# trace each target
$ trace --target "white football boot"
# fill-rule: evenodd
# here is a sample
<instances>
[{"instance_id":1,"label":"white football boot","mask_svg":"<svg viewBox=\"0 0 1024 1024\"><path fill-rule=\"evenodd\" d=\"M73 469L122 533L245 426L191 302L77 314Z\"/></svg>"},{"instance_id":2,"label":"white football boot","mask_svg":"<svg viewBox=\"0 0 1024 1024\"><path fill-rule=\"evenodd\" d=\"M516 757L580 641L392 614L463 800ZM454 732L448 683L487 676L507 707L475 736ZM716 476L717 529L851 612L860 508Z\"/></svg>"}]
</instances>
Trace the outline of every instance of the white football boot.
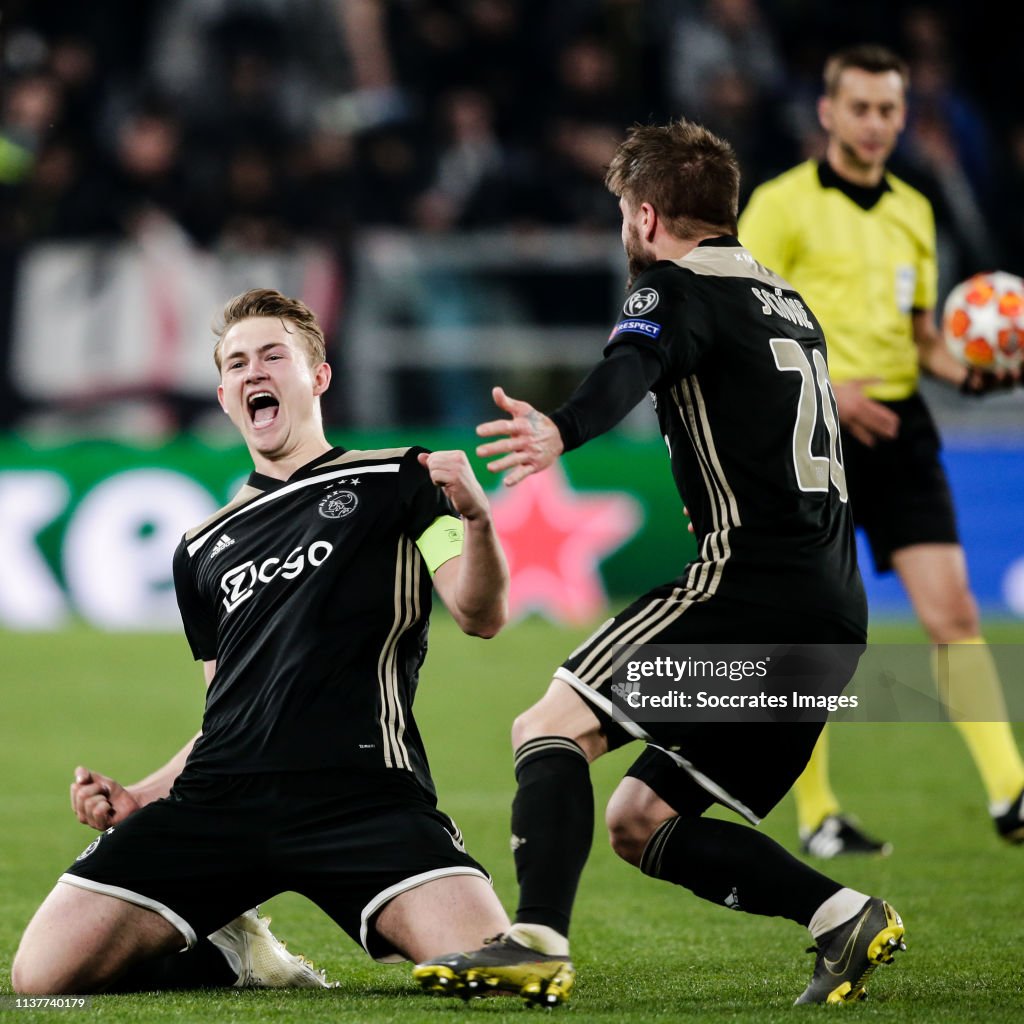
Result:
<instances>
[{"instance_id":1,"label":"white football boot","mask_svg":"<svg viewBox=\"0 0 1024 1024\"><path fill-rule=\"evenodd\" d=\"M300 955L290 953L282 942L271 933L269 926L271 918L260 917L258 907L248 911L210 935L209 940L221 950L238 976L234 987L248 988L333 988L337 984L326 981L325 971L316 969L311 961Z\"/></svg>"}]
</instances>

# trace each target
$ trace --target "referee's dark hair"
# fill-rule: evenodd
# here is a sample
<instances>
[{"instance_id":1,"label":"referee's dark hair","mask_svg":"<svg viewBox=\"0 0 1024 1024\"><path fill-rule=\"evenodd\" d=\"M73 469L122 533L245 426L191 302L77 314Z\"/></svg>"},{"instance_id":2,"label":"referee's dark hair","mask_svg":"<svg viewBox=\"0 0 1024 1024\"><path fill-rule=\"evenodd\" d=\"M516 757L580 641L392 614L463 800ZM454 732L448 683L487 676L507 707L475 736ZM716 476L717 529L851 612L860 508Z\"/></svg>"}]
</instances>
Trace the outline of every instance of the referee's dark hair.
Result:
<instances>
[{"instance_id":1,"label":"referee's dark hair","mask_svg":"<svg viewBox=\"0 0 1024 1024\"><path fill-rule=\"evenodd\" d=\"M826 96L833 97L838 92L840 80L843 71L850 69L862 70L871 74L881 74L895 70L900 76L905 90L909 84L909 68L907 63L894 52L883 46L871 43L864 43L845 48L831 55L826 61L823 73L824 89Z\"/></svg>"},{"instance_id":2,"label":"referee's dark hair","mask_svg":"<svg viewBox=\"0 0 1024 1024\"><path fill-rule=\"evenodd\" d=\"M624 198L634 208L645 202L650 203L677 238L688 239L710 234L736 234L740 175L738 161L731 145L699 124L681 119L663 125L634 125L612 158L605 177L606 187L617 197Z\"/></svg>"},{"instance_id":3,"label":"referee's dark hair","mask_svg":"<svg viewBox=\"0 0 1024 1024\"><path fill-rule=\"evenodd\" d=\"M289 323L296 329L303 341L311 366L317 366L326 360L326 345L323 332L313 311L301 300L288 297L273 289L259 287L231 298L225 305L220 323L213 326L213 331L217 339L214 350L214 358L218 371L222 369L223 340L228 330L239 321L254 317L267 317L281 319L290 334Z\"/></svg>"}]
</instances>

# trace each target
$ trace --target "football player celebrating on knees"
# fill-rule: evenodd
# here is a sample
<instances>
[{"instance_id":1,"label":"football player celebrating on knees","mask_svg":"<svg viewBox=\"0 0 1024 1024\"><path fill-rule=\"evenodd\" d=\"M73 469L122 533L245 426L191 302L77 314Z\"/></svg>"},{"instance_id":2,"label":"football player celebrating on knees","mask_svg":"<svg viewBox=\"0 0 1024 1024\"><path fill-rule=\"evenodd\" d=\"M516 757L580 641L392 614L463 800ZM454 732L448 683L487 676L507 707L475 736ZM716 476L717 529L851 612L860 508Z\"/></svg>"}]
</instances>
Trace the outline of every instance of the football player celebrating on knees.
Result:
<instances>
[{"instance_id":1,"label":"football player celebrating on knees","mask_svg":"<svg viewBox=\"0 0 1024 1024\"><path fill-rule=\"evenodd\" d=\"M548 1006L565 1000L574 981L568 936L577 885L590 849L594 811L589 764L607 751L637 739L648 743L609 801L606 818L613 850L646 874L679 885L720 906L789 919L809 928L819 951L813 976L798 1003L845 1002L862 997L866 978L902 944L904 925L890 905L814 871L754 827L800 775L821 728L821 721L659 722L636 720L611 698L618 645L738 643L833 646L843 659L832 682L839 691L852 675L867 632L866 603L857 565L822 333L811 311L784 280L755 261L736 239L739 169L731 147L698 125L634 126L611 162L605 182L619 201L631 289L603 356L567 402L549 417L495 388L495 401L511 417L480 425L480 456L498 456L490 465L511 486L612 427L650 392L668 448L673 479L692 517L699 553L678 577L654 588L600 628L562 663L545 695L512 726L517 789L511 823L520 901L513 926L494 942L420 964L414 972L426 989L447 993L513 992ZM717 802L750 824L703 816Z\"/></svg>"},{"instance_id":2,"label":"football player celebrating on knees","mask_svg":"<svg viewBox=\"0 0 1024 1024\"><path fill-rule=\"evenodd\" d=\"M509 924L484 871L466 851L455 823L439 810L412 704L426 645L432 586L467 635L493 637L507 619L508 572L486 499L463 452L402 448L360 451L334 447L325 438L319 403L331 380L322 330L304 303L261 288L228 302L215 347L220 403L245 440L255 469L230 504L184 535L173 558L175 587L188 643L203 664L208 693L200 732L169 763L129 788L84 767L77 770L71 798L80 820L104 831L61 877L25 930L11 973L16 992L45 994L230 985L324 985L324 977L274 939L252 907L286 889L308 896L377 960L424 959L454 947L477 945Z\"/></svg>"},{"instance_id":3,"label":"football player celebrating on knees","mask_svg":"<svg viewBox=\"0 0 1024 1024\"><path fill-rule=\"evenodd\" d=\"M740 237L751 253L790 281L808 301L824 327L841 426L842 450L854 519L865 530L878 572L896 572L929 639L943 648L943 703L964 713L957 725L982 779L997 833L1010 842L1024 842L1024 766L1011 731L995 664L982 639L977 606L969 585L964 551L959 542L952 498L939 455L940 439L917 387L921 370L975 395L1013 382L1013 374L970 371L949 353L934 323L937 282L934 217L928 200L885 168L905 124L908 74L902 58L877 45L859 45L836 53L826 63L818 116L829 137L825 159L806 162L755 189L739 223ZM794 789L804 851L824 858L843 853L887 852L888 846L866 835L843 813L829 782L826 734Z\"/></svg>"}]
</instances>

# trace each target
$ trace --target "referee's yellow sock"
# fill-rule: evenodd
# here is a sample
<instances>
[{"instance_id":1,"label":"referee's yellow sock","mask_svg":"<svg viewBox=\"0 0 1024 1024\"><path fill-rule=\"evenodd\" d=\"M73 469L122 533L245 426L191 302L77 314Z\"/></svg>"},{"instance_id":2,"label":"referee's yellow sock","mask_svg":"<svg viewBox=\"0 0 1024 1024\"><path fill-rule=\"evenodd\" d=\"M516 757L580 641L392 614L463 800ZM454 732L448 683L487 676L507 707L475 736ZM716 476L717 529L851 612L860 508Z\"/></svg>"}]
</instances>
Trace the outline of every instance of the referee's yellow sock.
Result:
<instances>
[{"instance_id":1,"label":"referee's yellow sock","mask_svg":"<svg viewBox=\"0 0 1024 1024\"><path fill-rule=\"evenodd\" d=\"M985 787L991 812L995 815L1002 814L1024 789L1024 765L1009 724L1004 697L994 660L983 638L977 637L946 645L938 645L935 654L935 668L939 696L948 708L951 719L967 745Z\"/></svg>"},{"instance_id":2,"label":"referee's yellow sock","mask_svg":"<svg viewBox=\"0 0 1024 1024\"><path fill-rule=\"evenodd\" d=\"M813 833L828 815L839 813L839 803L830 785L829 776L828 731L827 725L821 733L805 769L793 785L800 837L805 839Z\"/></svg>"}]
</instances>

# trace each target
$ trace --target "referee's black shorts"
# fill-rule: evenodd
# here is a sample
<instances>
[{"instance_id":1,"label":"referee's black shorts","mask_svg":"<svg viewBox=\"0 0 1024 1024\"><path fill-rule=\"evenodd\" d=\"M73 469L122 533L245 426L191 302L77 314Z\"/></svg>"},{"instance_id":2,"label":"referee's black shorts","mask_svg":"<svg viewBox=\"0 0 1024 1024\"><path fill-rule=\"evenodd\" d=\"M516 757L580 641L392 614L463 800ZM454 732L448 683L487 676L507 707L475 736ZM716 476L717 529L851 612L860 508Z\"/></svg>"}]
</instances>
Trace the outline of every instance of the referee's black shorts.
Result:
<instances>
[{"instance_id":1,"label":"referee's black shorts","mask_svg":"<svg viewBox=\"0 0 1024 1024\"><path fill-rule=\"evenodd\" d=\"M959 543L953 500L940 456L941 440L928 409L920 395L916 393L905 400L882 402L900 417L898 437L890 441L879 441L871 448L856 440L846 429L842 431L843 456L852 512L856 524L865 530L877 572L889 572L892 568L892 552L908 546L924 543Z\"/></svg>"},{"instance_id":2,"label":"referee's black shorts","mask_svg":"<svg viewBox=\"0 0 1024 1024\"><path fill-rule=\"evenodd\" d=\"M451 875L490 876L464 849L460 832L451 819L436 809L432 799L407 772L382 770L377 773L304 772L233 776L208 774L186 769L168 797L147 805L96 839L61 877L60 881L120 898L159 913L181 932L188 947L257 904L285 891L297 891L318 905L373 957L384 962L406 959L375 930L375 918L392 898L423 883Z\"/></svg>"},{"instance_id":3,"label":"referee's black shorts","mask_svg":"<svg viewBox=\"0 0 1024 1024\"><path fill-rule=\"evenodd\" d=\"M764 644L780 650L789 645L828 645L830 677L823 688L838 694L851 679L864 646L864 633L838 621L781 608L779 603L752 603L720 592L709 598L687 590L680 579L653 589L603 625L576 649L554 675L570 685L587 701L600 722L611 750L637 738L650 744L627 774L642 780L681 815L699 815L716 801L757 824L791 787L807 762L826 719L761 721L623 721L621 706L613 711L613 672L623 644L667 645Z\"/></svg>"}]
</instances>

